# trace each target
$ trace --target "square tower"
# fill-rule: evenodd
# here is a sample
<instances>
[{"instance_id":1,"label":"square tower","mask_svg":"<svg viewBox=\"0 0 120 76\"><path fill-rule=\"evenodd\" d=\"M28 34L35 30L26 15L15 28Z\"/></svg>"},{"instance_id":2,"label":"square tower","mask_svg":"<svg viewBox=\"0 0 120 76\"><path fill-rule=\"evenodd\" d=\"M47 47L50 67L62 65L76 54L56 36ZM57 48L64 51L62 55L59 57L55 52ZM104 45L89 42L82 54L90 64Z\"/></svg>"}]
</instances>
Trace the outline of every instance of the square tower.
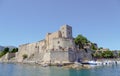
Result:
<instances>
[{"instance_id":1,"label":"square tower","mask_svg":"<svg viewBox=\"0 0 120 76\"><path fill-rule=\"evenodd\" d=\"M61 33L63 38L73 38L72 35L72 27L68 25L63 25L60 29Z\"/></svg>"}]
</instances>

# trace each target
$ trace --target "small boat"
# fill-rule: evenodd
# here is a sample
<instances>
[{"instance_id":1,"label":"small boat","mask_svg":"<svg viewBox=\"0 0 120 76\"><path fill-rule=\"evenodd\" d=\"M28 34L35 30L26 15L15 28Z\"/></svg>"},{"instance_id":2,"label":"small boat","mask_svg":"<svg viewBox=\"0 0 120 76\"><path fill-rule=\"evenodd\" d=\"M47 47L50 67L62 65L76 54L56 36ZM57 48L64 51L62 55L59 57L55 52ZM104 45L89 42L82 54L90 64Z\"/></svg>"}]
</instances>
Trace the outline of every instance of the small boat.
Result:
<instances>
[{"instance_id":1,"label":"small boat","mask_svg":"<svg viewBox=\"0 0 120 76\"><path fill-rule=\"evenodd\" d=\"M42 67L48 67L48 64L42 64Z\"/></svg>"},{"instance_id":2,"label":"small boat","mask_svg":"<svg viewBox=\"0 0 120 76\"><path fill-rule=\"evenodd\" d=\"M120 61L116 61L117 64L120 64Z\"/></svg>"},{"instance_id":3,"label":"small boat","mask_svg":"<svg viewBox=\"0 0 120 76\"><path fill-rule=\"evenodd\" d=\"M86 61L88 62L83 62L82 64L92 65L96 65L100 62L94 61Z\"/></svg>"}]
</instances>

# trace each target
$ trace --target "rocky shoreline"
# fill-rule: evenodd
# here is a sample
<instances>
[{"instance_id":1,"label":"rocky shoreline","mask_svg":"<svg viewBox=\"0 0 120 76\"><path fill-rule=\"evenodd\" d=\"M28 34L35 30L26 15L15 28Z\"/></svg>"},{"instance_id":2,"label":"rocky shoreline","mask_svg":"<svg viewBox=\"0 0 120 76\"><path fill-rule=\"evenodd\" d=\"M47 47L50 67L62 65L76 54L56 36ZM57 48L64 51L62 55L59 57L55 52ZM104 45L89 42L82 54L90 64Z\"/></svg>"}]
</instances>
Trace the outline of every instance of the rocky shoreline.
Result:
<instances>
[{"instance_id":1,"label":"rocky shoreline","mask_svg":"<svg viewBox=\"0 0 120 76\"><path fill-rule=\"evenodd\" d=\"M53 66L66 68L70 69L74 69L78 70L83 69L90 69L95 67L106 66L116 65L120 65L120 59L99 59L96 61L94 62L99 62L99 64L95 65L86 64L82 64L77 62L71 63L60 63L62 64L58 63L39 63L32 61L28 61L18 62L13 59L14 60L1 60L0 63L7 63L20 64L27 64L38 65L42 67L46 67Z\"/></svg>"}]
</instances>

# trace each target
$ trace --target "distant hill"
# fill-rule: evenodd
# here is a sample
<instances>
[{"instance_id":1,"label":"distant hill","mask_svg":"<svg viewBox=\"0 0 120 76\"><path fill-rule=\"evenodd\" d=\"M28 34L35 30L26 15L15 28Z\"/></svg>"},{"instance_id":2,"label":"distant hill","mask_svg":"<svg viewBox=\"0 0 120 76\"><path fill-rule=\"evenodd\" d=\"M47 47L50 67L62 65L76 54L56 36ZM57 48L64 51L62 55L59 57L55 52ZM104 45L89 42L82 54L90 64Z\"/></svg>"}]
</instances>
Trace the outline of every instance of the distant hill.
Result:
<instances>
[{"instance_id":1,"label":"distant hill","mask_svg":"<svg viewBox=\"0 0 120 76\"><path fill-rule=\"evenodd\" d=\"M4 46L7 47L11 50L14 48L18 48L15 46Z\"/></svg>"},{"instance_id":2,"label":"distant hill","mask_svg":"<svg viewBox=\"0 0 120 76\"><path fill-rule=\"evenodd\" d=\"M7 47L11 50L14 48L18 48L15 46L0 46L0 51L1 51L5 50L3 49Z\"/></svg>"},{"instance_id":3,"label":"distant hill","mask_svg":"<svg viewBox=\"0 0 120 76\"><path fill-rule=\"evenodd\" d=\"M0 51L4 50L5 47L1 46L0 47Z\"/></svg>"}]
</instances>

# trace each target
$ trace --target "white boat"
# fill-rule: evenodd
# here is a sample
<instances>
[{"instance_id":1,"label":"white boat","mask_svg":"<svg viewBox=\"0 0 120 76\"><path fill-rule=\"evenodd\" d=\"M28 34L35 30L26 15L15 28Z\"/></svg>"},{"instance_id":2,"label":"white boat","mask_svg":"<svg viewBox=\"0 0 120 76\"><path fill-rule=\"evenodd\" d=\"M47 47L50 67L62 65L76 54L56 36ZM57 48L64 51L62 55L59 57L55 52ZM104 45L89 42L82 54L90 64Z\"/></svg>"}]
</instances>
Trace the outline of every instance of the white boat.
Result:
<instances>
[{"instance_id":1,"label":"white boat","mask_svg":"<svg viewBox=\"0 0 120 76\"><path fill-rule=\"evenodd\" d=\"M48 67L48 64L42 64L42 67Z\"/></svg>"},{"instance_id":2,"label":"white boat","mask_svg":"<svg viewBox=\"0 0 120 76\"><path fill-rule=\"evenodd\" d=\"M116 61L118 65L119 63L120 65L120 61Z\"/></svg>"},{"instance_id":3,"label":"white boat","mask_svg":"<svg viewBox=\"0 0 120 76\"><path fill-rule=\"evenodd\" d=\"M88 61L86 62L81 63L83 64L94 65L102 65L102 62L96 61Z\"/></svg>"}]
</instances>

